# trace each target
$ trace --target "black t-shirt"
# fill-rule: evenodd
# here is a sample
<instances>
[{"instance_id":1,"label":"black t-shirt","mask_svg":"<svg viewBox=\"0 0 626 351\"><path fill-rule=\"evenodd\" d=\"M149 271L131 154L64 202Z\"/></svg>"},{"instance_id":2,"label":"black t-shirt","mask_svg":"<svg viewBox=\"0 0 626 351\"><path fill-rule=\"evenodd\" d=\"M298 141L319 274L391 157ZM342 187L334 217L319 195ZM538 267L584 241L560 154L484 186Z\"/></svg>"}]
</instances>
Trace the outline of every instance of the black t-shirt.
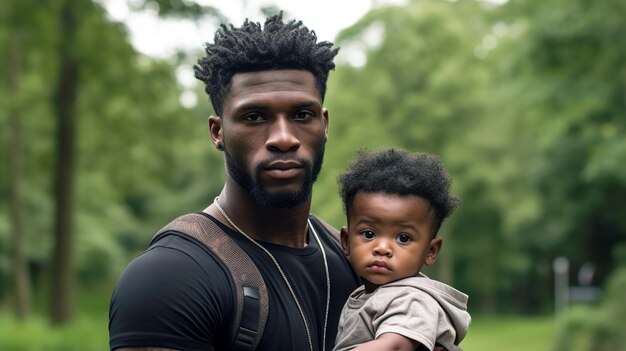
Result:
<instances>
[{"instance_id":1,"label":"black t-shirt","mask_svg":"<svg viewBox=\"0 0 626 351\"><path fill-rule=\"evenodd\" d=\"M119 278L112 296L109 315L110 350L125 346L142 346L165 347L184 350L227 350L234 311L235 298L231 279L224 265L198 242L185 236L173 234L165 236L132 261ZM269 300L269 314L264 333L259 345L258 350L308 350L308 341L302 318L284 281L268 255L245 238L212 217L204 214L216 223L243 248L257 266L267 285ZM314 350L321 350L323 325L326 303L326 275L321 251L316 241L310 233L308 246L296 249L264 242L260 242L277 260L295 291L309 324ZM351 292L359 285L359 281L333 238L319 226L315 225L315 229L325 249L330 274L331 288L331 297L326 338L326 350L332 349L342 306Z\"/></svg>"}]
</instances>

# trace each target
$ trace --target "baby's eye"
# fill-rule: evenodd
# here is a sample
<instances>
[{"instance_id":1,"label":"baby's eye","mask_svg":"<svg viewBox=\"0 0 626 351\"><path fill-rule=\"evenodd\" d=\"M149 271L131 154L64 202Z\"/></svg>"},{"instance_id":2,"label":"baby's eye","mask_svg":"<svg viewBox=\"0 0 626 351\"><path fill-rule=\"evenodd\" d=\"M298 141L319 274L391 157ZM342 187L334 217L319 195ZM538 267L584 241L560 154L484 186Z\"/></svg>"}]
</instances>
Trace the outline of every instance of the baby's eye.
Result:
<instances>
[{"instance_id":1,"label":"baby's eye","mask_svg":"<svg viewBox=\"0 0 626 351\"><path fill-rule=\"evenodd\" d=\"M396 238L396 240L400 243L401 243L405 244L410 242L411 240L412 242L412 237L409 235L405 233L400 233Z\"/></svg>"},{"instance_id":2,"label":"baby's eye","mask_svg":"<svg viewBox=\"0 0 626 351\"><path fill-rule=\"evenodd\" d=\"M373 231L369 230L365 230L360 233L360 234L362 237L368 240L374 239L376 235Z\"/></svg>"}]
</instances>

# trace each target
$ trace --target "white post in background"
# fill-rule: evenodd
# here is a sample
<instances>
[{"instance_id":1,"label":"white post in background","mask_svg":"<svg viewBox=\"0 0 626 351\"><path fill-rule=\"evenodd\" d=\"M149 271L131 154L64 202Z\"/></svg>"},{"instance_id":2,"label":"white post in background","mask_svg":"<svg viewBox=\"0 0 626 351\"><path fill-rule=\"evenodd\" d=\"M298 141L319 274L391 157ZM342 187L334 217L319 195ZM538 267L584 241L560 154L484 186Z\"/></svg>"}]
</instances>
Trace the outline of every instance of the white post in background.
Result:
<instances>
[{"instance_id":1,"label":"white post in background","mask_svg":"<svg viewBox=\"0 0 626 351\"><path fill-rule=\"evenodd\" d=\"M555 307L555 311L557 315L564 311L568 307L569 301L569 260L565 257L556 257L553 262L553 269L555 274L554 281Z\"/></svg>"}]
</instances>

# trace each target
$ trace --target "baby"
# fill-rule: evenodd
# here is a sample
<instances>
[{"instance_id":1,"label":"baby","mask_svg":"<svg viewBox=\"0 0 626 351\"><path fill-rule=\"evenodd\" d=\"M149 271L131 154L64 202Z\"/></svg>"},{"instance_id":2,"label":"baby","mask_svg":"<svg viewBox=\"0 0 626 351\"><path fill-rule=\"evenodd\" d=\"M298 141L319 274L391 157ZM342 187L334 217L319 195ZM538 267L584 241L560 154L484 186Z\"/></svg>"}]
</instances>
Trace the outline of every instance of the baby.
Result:
<instances>
[{"instance_id":1,"label":"baby","mask_svg":"<svg viewBox=\"0 0 626 351\"><path fill-rule=\"evenodd\" d=\"M467 333L471 318L466 311L468 296L445 284L428 278L419 271L423 265L429 266L434 263L442 246L442 238L436 235L443 221L458 205L459 200L449 192L451 180L437 157L423 153L411 154L403 150L391 148L372 153L362 150L344 173L339 176L340 191L347 217L347 227L341 228L341 241L344 252L364 284L353 292L343 308L334 350L432 350L437 346L449 351L461 349L457 346Z\"/></svg>"}]
</instances>

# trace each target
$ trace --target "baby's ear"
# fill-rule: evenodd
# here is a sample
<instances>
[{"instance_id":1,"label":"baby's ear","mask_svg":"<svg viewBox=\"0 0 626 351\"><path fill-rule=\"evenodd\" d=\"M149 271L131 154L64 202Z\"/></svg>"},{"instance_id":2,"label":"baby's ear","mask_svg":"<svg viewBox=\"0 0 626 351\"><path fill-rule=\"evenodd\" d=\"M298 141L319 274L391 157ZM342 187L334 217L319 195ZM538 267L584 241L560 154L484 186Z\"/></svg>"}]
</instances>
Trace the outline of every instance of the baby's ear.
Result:
<instances>
[{"instance_id":1,"label":"baby's ear","mask_svg":"<svg viewBox=\"0 0 626 351\"><path fill-rule=\"evenodd\" d=\"M348 228L345 226L343 226L340 231L341 245L343 249L343 252L345 256L349 256L350 252L349 241L348 232Z\"/></svg>"},{"instance_id":2,"label":"baby's ear","mask_svg":"<svg viewBox=\"0 0 626 351\"><path fill-rule=\"evenodd\" d=\"M427 267L431 265L435 262L439 252L440 252L442 245L442 238L440 237L436 237L431 240L426 258L424 263Z\"/></svg>"}]
</instances>

